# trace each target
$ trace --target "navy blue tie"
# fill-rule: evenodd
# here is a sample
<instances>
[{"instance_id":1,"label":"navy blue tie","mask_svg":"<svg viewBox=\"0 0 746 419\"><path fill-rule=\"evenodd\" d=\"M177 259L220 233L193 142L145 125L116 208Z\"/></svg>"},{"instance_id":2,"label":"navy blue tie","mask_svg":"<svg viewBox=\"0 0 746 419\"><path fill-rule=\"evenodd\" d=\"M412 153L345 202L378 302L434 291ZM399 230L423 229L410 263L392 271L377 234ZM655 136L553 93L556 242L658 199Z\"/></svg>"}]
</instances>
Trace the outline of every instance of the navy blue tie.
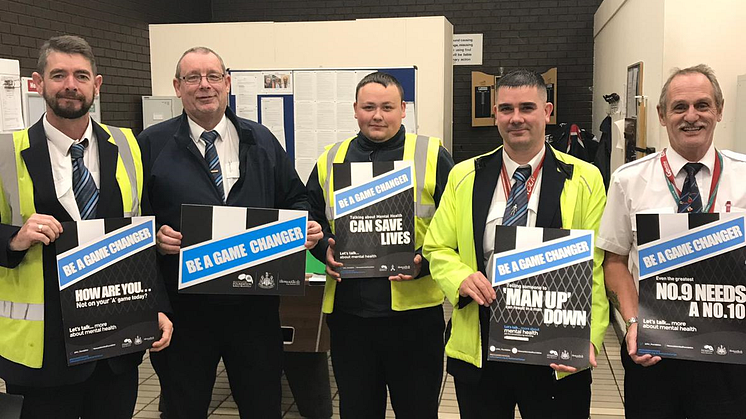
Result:
<instances>
[{"instance_id":1,"label":"navy blue tie","mask_svg":"<svg viewBox=\"0 0 746 419\"><path fill-rule=\"evenodd\" d=\"M702 212L702 202L695 176L702 167L704 165L700 163L686 163L683 169L688 173L683 186L679 200L678 213L698 213Z\"/></svg>"},{"instance_id":2,"label":"navy blue tie","mask_svg":"<svg viewBox=\"0 0 746 419\"><path fill-rule=\"evenodd\" d=\"M201 139L205 141L206 147L204 157L208 165L210 173L220 195L222 201L225 202L225 195L223 185L223 181L218 154L214 143L218 137L219 134L214 130L209 131L204 131L200 137Z\"/></svg>"},{"instance_id":3,"label":"navy blue tie","mask_svg":"<svg viewBox=\"0 0 746 419\"><path fill-rule=\"evenodd\" d=\"M529 177L531 173L531 166L523 166L516 169L513 175L515 182L510 191L506 205L505 212L503 218L502 225L507 226L527 226L528 202L528 195L525 182Z\"/></svg>"},{"instance_id":4,"label":"navy blue tie","mask_svg":"<svg viewBox=\"0 0 746 419\"><path fill-rule=\"evenodd\" d=\"M70 151L73 167L73 188L74 194L80 213L81 219L86 220L95 218L99 195L99 191L90 172L84 164L83 159L84 151L88 144L88 138L71 146Z\"/></svg>"}]
</instances>

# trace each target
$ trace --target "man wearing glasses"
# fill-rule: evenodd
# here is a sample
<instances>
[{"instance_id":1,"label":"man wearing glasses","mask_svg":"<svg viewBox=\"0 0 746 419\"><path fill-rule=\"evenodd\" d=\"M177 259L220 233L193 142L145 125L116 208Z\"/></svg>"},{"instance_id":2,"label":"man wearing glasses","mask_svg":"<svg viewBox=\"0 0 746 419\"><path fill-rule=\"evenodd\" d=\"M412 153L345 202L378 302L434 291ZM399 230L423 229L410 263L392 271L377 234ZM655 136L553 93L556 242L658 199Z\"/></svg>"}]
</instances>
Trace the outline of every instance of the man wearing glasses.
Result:
<instances>
[{"instance_id":1,"label":"man wearing glasses","mask_svg":"<svg viewBox=\"0 0 746 419\"><path fill-rule=\"evenodd\" d=\"M295 171L293 163L270 131L260 124L237 117L227 105L230 79L222 59L210 48L196 47L186 51L178 62L173 83L177 95L182 100L184 113L180 116L148 128L138 138L142 151L144 178L143 213L155 215L159 230L156 238L159 252L159 266L172 302L174 324L183 329L172 340L171 349L151 358L159 377L169 418L207 418L218 362L222 357L227 371L232 393L242 417L280 418L282 340L279 317L279 296L183 295L177 294L178 272L178 255L182 237L179 231L181 205L185 203L307 210L306 189ZM322 235L320 225L309 221L306 247L313 247Z\"/></svg>"}]
</instances>

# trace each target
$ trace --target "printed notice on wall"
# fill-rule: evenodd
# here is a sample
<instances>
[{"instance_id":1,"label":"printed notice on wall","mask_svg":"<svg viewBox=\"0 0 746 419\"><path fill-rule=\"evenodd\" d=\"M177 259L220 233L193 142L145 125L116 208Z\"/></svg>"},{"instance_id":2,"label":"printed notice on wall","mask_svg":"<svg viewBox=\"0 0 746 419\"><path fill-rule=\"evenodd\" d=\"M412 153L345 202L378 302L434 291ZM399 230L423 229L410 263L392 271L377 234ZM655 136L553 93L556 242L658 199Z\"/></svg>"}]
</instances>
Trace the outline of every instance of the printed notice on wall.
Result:
<instances>
[{"instance_id":1,"label":"printed notice on wall","mask_svg":"<svg viewBox=\"0 0 746 419\"><path fill-rule=\"evenodd\" d=\"M453 65L482 65L483 51L483 34L454 34L452 39L453 45Z\"/></svg>"}]
</instances>

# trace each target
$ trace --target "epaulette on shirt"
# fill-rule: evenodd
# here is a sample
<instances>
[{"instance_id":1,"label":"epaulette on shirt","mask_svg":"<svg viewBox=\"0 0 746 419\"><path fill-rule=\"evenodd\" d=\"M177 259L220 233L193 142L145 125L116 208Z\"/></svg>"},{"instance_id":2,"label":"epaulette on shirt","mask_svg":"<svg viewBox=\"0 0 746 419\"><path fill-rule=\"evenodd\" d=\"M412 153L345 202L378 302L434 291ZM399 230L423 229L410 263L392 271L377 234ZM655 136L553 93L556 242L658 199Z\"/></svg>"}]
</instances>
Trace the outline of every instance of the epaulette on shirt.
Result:
<instances>
[{"instance_id":1,"label":"epaulette on shirt","mask_svg":"<svg viewBox=\"0 0 746 419\"><path fill-rule=\"evenodd\" d=\"M739 153L729 150L720 150L723 156L727 157L730 159L746 163L746 154L743 154Z\"/></svg>"},{"instance_id":2,"label":"epaulette on shirt","mask_svg":"<svg viewBox=\"0 0 746 419\"><path fill-rule=\"evenodd\" d=\"M657 153L650 154L640 159L635 160L624 164L615 170L614 174L617 174L623 171L636 166L636 165L641 164L649 160L657 158L660 156L660 152L655 152Z\"/></svg>"}]
</instances>

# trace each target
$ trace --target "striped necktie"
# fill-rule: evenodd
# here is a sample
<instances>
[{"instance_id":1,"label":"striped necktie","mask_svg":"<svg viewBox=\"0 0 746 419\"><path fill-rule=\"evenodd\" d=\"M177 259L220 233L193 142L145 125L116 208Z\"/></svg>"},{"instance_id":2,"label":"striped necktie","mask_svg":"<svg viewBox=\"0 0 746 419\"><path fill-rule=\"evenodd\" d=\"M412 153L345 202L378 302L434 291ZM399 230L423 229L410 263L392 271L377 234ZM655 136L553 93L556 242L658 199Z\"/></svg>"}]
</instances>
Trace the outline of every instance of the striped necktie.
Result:
<instances>
[{"instance_id":1,"label":"striped necktie","mask_svg":"<svg viewBox=\"0 0 746 419\"><path fill-rule=\"evenodd\" d=\"M225 202L225 195L223 185L223 179L218 154L214 143L218 137L219 134L214 130L209 131L204 131L200 137L205 142L206 146L204 157L208 165L210 172L221 198L222 202Z\"/></svg>"},{"instance_id":2,"label":"striped necktie","mask_svg":"<svg viewBox=\"0 0 746 419\"><path fill-rule=\"evenodd\" d=\"M73 188L74 194L80 213L81 219L86 220L95 218L99 195L99 191L90 172L84 164L83 159L84 151L88 144L88 138L82 141L74 144L70 147L70 151L73 167Z\"/></svg>"},{"instance_id":3,"label":"striped necktie","mask_svg":"<svg viewBox=\"0 0 746 419\"><path fill-rule=\"evenodd\" d=\"M688 173L683 185L679 201L678 212L681 213L698 213L702 212L702 202L701 197L695 177L704 164L701 163L688 163L682 168Z\"/></svg>"},{"instance_id":4,"label":"striped necktie","mask_svg":"<svg viewBox=\"0 0 746 419\"><path fill-rule=\"evenodd\" d=\"M529 177L531 173L531 166L522 166L517 168L513 175L515 182L510 191L506 205L505 212L503 218L502 225L507 226L527 226L528 202L528 196L525 182Z\"/></svg>"}]
</instances>

